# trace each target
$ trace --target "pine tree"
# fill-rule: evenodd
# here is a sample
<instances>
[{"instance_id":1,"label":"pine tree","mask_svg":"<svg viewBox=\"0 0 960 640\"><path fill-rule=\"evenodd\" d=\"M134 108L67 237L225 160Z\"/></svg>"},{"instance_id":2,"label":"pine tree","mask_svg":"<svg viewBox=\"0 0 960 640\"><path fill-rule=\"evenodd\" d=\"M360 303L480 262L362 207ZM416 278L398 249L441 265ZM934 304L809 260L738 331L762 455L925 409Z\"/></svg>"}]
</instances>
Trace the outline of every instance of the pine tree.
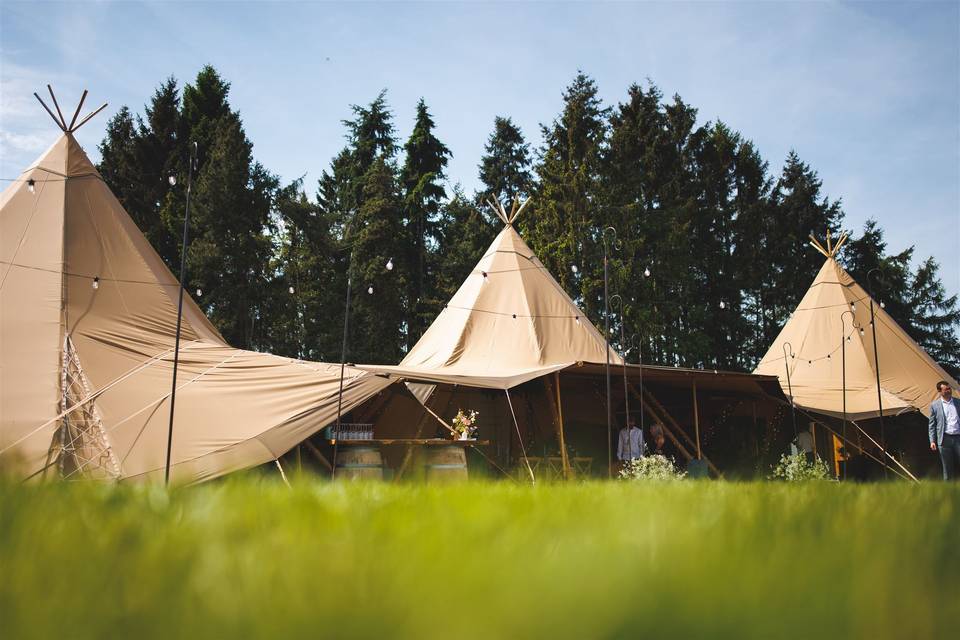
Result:
<instances>
[{"instance_id":1,"label":"pine tree","mask_svg":"<svg viewBox=\"0 0 960 640\"><path fill-rule=\"evenodd\" d=\"M409 273L399 269L387 270L385 265L401 253L408 245L405 239L401 199L396 179L396 169L381 155L375 159L363 179L363 202L345 240L353 253L351 324L348 357L349 362L396 362L401 359L405 343L404 290L408 285Z\"/></svg>"},{"instance_id":2,"label":"pine tree","mask_svg":"<svg viewBox=\"0 0 960 640\"><path fill-rule=\"evenodd\" d=\"M822 264L822 256L809 248L809 236L822 237L829 227L835 235L843 220L843 213L839 199L833 202L821 194L822 183L816 172L800 160L796 153L791 150L771 196L771 224L767 234L767 242L771 280L768 309L771 324L779 329L800 301Z\"/></svg>"},{"instance_id":3,"label":"pine tree","mask_svg":"<svg viewBox=\"0 0 960 640\"><path fill-rule=\"evenodd\" d=\"M601 189L599 175L603 151L606 144L608 108L602 107L594 80L580 72L563 93L564 105L561 115L550 124L542 126L544 144L537 168L539 180L532 208L518 221L529 243L549 271L557 277L561 285L578 300L589 317L596 319L601 316L603 283L603 253L602 236L606 221L599 209ZM576 275L571 269L577 265Z\"/></svg>"},{"instance_id":4,"label":"pine tree","mask_svg":"<svg viewBox=\"0 0 960 640\"><path fill-rule=\"evenodd\" d=\"M939 277L939 265L931 256L918 266L907 289L908 295L906 305L910 312L910 317L907 329L913 339L955 379L960 378L960 340L957 330L960 325L960 312L957 295L947 296Z\"/></svg>"},{"instance_id":5,"label":"pine tree","mask_svg":"<svg viewBox=\"0 0 960 640\"><path fill-rule=\"evenodd\" d=\"M457 184L451 199L442 206L441 216L445 223L442 228L439 245L442 249L437 252L436 285L436 296L440 301L441 308L455 293L495 238L498 230L502 225L498 219L492 220L484 212L483 207L479 206L464 194L461 187Z\"/></svg>"},{"instance_id":6,"label":"pine tree","mask_svg":"<svg viewBox=\"0 0 960 640\"><path fill-rule=\"evenodd\" d=\"M442 307L443 303L437 296L436 280L438 276L436 267L441 204L446 195L442 182L445 178L445 168L451 154L449 150L433 133L435 125L422 98L418 103L415 125L409 139L404 147L405 159L400 175L407 223L407 236L414 240L406 263L412 265L414 270L410 279L408 327L408 348L418 340L424 329Z\"/></svg>"},{"instance_id":7,"label":"pine tree","mask_svg":"<svg viewBox=\"0 0 960 640\"><path fill-rule=\"evenodd\" d=\"M496 116L494 123L494 130L488 138L479 167L479 178L483 186L475 199L480 203L489 200L502 203L507 207L516 200L522 200L528 197L533 186L533 178L530 171L531 163L529 148L520 129L507 117Z\"/></svg>"},{"instance_id":8,"label":"pine tree","mask_svg":"<svg viewBox=\"0 0 960 640\"><path fill-rule=\"evenodd\" d=\"M768 174L768 164L762 158L752 142L746 141L739 147L735 169L736 191L735 205L737 214L733 252L735 277L740 284L743 300L740 316L745 326L741 347L743 370L752 370L763 356L776 336L779 329L771 323L767 308L770 291L769 269L756 267L773 263L773 257L769 252L768 233L771 215L770 195L772 181Z\"/></svg>"},{"instance_id":9,"label":"pine tree","mask_svg":"<svg viewBox=\"0 0 960 640\"><path fill-rule=\"evenodd\" d=\"M397 169L393 161L396 150L392 117L386 102L384 91L368 107L353 105L354 119L342 121L347 130L347 145L334 159L329 170L322 175L318 187L318 214L329 227L331 238L331 263L336 277L329 282L338 298L336 309L342 309L348 269L352 276L352 296L348 358L354 362L396 362L399 358L399 346L406 341L407 294L408 278L412 270L408 259L412 242L407 234L403 205L398 186ZM340 323L332 333L336 336L338 347L332 361L340 360L340 328ZM384 266L390 260L396 268L388 272ZM367 312L376 313L376 318L360 317ZM376 333L376 340L368 342L372 330ZM369 299L367 290L372 287L375 293ZM342 311L337 312L342 321Z\"/></svg>"}]
</instances>

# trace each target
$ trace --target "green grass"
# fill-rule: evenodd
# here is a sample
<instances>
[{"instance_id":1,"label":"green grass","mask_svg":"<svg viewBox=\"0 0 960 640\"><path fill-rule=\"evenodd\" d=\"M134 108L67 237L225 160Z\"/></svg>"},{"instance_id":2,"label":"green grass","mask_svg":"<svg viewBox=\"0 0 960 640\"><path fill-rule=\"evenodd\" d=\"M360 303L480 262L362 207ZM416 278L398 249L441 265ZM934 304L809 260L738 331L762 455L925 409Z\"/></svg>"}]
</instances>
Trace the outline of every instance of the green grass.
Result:
<instances>
[{"instance_id":1,"label":"green grass","mask_svg":"<svg viewBox=\"0 0 960 640\"><path fill-rule=\"evenodd\" d=\"M924 638L953 636L960 611L960 489L938 483L871 485L681 482L670 485L596 483L527 487L505 483L442 487L370 484L353 486L303 480L290 489L276 482L251 477L191 488L0 484L0 636L7 638L282 638L293 637L474 638L795 637Z\"/></svg>"}]
</instances>

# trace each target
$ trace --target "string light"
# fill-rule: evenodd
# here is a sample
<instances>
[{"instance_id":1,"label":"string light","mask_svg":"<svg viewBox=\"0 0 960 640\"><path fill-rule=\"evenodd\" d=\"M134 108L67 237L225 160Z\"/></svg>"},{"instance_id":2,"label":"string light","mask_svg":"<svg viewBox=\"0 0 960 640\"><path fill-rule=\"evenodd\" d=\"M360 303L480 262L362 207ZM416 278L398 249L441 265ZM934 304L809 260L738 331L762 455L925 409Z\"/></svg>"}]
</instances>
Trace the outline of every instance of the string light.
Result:
<instances>
[{"instance_id":1,"label":"string light","mask_svg":"<svg viewBox=\"0 0 960 640\"><path fill-rule=\"evenodd\" d=\"M92 284L92 288L96 291L99 287L99 277L97 276L93 279Z\"/></svg>"},{"instance_id":2,"label":"string light","mask_svg":"<svg viewBox=\"0 0 960 640\"><path fill-rule=\"evenodd\" d=\"M578 325L580 325L580 318L579 316L575 316L575 320Z\"/></svg>"},{"instance_id":3,"label":"string light","mask_svg":"<svg viewBox=\"0 0 960 640\"><path fill-rule=\"evenodd\" d=\"M856 304L855 302L851 302L850 305L851 309L854 310L856 309Z\"/></svg>"},{"instance_id":4,"label":"string light","mask_svg":"<svg viewBox=\"0 0 960 640\"><path fill-rule=\"evenodd\" d=\"M176 185L177 183L177 179L175 175L172 175L168 176L168 183L171 187Z\"/></svg>"},{"instance_id":5,"label":"string light","mask_svg":"<svg viewBox=\"0 0 960 640\"><path fill-rule=\"evenodd\" d=\"M295 288L292 286L291 285L288 289L288 291L290 294L294 294L295 292Z\"/></svg>"},{"instance_id":6,"label":"string light","mask_svg":"<svg viewBox=\"0 0 960 640\"><path fill-rule=\"evenodd\" d=\"M517 314L513 313L515 314L512 314L512 318L515 319L517 318Z\"/></svg>"},{"instance_id":7,"label":"string light","mask_svg":"<svg viewBox=\"0 0 960 640\"><path fill-rule=\"evenodd\" d=\"M576 264L572 264L574 265L571 265L571 270L575 275L578 271L578 268Z\"/></svg>"},{"instance_id":8,"label":"string light","mask_svg":"<svg viewBox=\"0 0 960 640\"><path fill-rule=\"evenodd\" d=\"M484 284L485 283L487 282L488 274L486 271L481 271L483 279Z\"/></svg>"},{"instance_id":9,"label":"string light","mask_svg":"<svg viewBox=\"0 0 960 640\"><path fill-rule=\"evenodd\" d=\"M203 293L201 288L197 287L196 292L197 297L202 297Z\"/></svg>"},{"instance_id":10,"label":"string light","mask_svg":"<svg viewBox=\"0 0 960 640\"><path fill-rule=\"evenodd\" d=\"M720 301L719 306L720 309L725 309L725 303L724 301Z\"/></svg>"},{"instance_id":11,"label":"string light","mask_svg":"<svg viewBox=\"0 0 960 640\"><path fill-rule=\"evenodd\" d=\"M885 308L885 304L884 301L881 300L880 304L880 308L883 309Z\"/></svg>"},{"instance_id":12,"label":"string light","mask_svg":"<svg viewBox=\"0 0 960 640\"><path fill-rule=\"evenodd\" d=\"M372 295L374 290L372 285L368 287L367 292L368 294Z\"/></svg>"},{"instance_id":13,"label":"string light","mask_svg":"<svg viewBox=\"0 0 960 640\"><path fill-rule=\"evenodd\" d=\"M31 194L34 194L36 189L35 186L36 182L33 178L29 178L27 182L28 190Z\"/></svg>"},{"instance_id":14,"label":"string light","mask_svg":"<svg viewBox=\"0 0 960 640\"><path fill-rule=\"evenodd\" d=\"M391 257L386 264L386 268L388 271L392 271L394 267L394 263Z\"/></svg>"},{"instance_id":15,"label":"string light","mask_svg":"<svg viewBox=\"0 0 960 640\"><path fill-rule=\"evenodd\" d=\"M644 271L644 276L646 277L650 277L651 273L649 267L646 267Z\"/></svg>"}]
</instances>

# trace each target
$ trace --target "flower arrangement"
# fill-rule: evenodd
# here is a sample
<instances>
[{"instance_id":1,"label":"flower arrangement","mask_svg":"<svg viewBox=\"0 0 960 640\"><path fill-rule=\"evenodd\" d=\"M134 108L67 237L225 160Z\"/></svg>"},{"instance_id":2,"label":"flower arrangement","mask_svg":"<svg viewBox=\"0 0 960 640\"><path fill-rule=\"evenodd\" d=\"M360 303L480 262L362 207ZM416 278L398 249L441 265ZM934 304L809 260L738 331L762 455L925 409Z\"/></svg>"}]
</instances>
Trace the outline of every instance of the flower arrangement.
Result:
<instances>
[{"instance_id":1,"label":"flower arrangement","mask_svg":"<svg viewBox=\"0 0 960 640\"><path fill-rule=\"evenodd\" d=\"M476 424L478 412L473 410L465 411L460 409L453 419L453 429L455 439L464 440L472 439L478 428Z\"/></svg>"},{"instance_id":2,"label":"flower arrangement","mask_svg":"<svg viewBox=\"0 0 960 640\"><path fill-rule=\"evenodd\" d=\"M782 454L779 462L773 470L772 478L789 482L802 482L814 480L829 480L829 471L826 464L822 460L808 461L804 452L793 455Z\"/></svg>"},{"instance_id":3,"label":"flower arrangement","mask_svg":"<svg viewBox=\"0 0 960 640\"><path fill-rule=\"evenodd\" d=\"M645 481L670 481L684 479L686 472L677 470L672 459L659 454L645 456L625 462L619 473L619 477L624 480Z\"/></svg>"}]
</instances>

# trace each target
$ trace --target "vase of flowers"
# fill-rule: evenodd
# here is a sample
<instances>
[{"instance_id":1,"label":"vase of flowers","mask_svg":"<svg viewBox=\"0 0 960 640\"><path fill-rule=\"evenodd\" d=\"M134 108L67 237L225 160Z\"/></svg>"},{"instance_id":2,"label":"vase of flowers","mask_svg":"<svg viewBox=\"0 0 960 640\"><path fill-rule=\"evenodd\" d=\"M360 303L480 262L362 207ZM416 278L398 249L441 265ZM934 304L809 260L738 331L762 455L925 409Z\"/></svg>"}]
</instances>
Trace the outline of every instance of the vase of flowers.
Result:
<instances>
[{"instance_id":1,"label":"vase of flowers","mask_svg":"<svg viewBox=\"0 0 960 640\"><path fill-rule=\"evenodd\" d=\"M473 410L465 411L460 409L452 421L454 439L461 440L468 440L472 439L478 428L476 424L478 412Z\"/></svg>"}]
</instances>

